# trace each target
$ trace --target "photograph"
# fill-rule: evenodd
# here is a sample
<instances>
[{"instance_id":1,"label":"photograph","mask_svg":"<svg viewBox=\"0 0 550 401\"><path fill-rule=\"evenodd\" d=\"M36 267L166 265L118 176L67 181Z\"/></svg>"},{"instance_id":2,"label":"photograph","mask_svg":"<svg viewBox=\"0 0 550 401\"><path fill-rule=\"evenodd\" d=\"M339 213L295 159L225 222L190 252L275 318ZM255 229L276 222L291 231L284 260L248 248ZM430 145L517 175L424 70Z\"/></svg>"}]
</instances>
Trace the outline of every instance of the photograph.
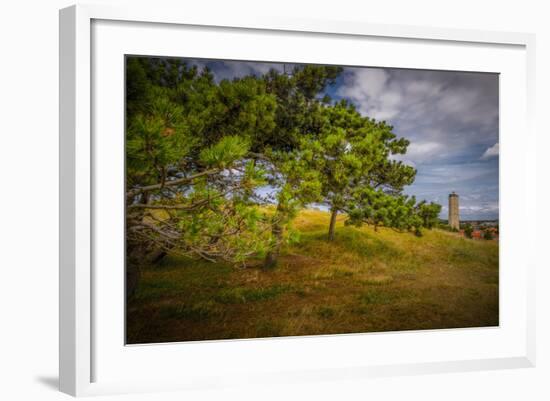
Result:
<instances>
[{"instance_id":1,"label":"photograph","mask_svg":"<svg viewBox=\"0 0 550 401\"><path fill-rule=\"evenodd\" d=\"M492 327L499 327L499 73L411 69L377 66L323 65L273 61L208 59L125 55L125 73L125 259L126 345L159 343Z\"/></svg>"}]
</instances>

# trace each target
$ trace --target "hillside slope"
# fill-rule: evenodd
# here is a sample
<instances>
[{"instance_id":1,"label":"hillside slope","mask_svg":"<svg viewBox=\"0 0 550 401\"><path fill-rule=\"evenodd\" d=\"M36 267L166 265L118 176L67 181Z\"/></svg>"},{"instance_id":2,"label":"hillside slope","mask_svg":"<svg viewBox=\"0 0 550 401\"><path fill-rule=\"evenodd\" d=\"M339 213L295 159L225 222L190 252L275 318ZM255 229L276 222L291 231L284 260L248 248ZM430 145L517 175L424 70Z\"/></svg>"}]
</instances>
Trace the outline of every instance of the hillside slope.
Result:
<instances>
[{"instance_id":1,"label":"hillside slope","mask_svg":"<svg viewBox=\"0 0 550 401\"><path fill-rule=\"evenodd\" d=\"M157 265L147 267L142 273L142 279L136 294L128 303L127 330L129 343L135 343L324 334L423 329L492 326L498 325L498 242L463 239L455 234L439 230L425 231L423 238L382 228L376 232L370 227L357 228L343 226L343 215L338 218L335 242L326 242L329 213L305 209L296 219L294 225L299 235L299 242L285 246L278 268L266 272L257 267L242 268L170 256Z\"/></svg>"}]
</instances>

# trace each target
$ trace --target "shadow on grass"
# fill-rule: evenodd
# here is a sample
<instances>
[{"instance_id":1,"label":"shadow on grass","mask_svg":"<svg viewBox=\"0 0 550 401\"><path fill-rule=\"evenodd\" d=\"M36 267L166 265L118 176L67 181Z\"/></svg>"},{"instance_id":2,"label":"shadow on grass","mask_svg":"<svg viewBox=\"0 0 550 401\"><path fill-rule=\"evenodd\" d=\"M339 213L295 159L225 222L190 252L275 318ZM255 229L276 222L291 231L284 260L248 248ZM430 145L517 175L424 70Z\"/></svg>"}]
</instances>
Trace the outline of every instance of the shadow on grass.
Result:
<instances>
[{"instance_id":1,"label":"shadow on grass","mask_svg":"<svg viewBox=\"0 0 550 401\"><path fill-rule=\"evenodd\" d=\"M257 301L262 301L274 298L285 292L286 292L292 289L290 285L274 285L266 288L248 288L238 287L226 289L219 292L214 298L217 302L224 304L228 304L243 303Z\"/></svg>"}]
</instances>

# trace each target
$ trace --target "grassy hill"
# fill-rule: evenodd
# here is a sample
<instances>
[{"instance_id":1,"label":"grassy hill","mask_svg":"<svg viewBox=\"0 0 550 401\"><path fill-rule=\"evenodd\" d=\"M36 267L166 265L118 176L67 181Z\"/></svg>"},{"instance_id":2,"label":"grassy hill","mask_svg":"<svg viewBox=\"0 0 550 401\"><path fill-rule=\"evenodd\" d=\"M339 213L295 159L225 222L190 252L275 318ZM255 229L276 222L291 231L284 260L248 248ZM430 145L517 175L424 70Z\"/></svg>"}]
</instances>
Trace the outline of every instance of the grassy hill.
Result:
<instances>
[{"instance_id":1,"label":"grassy hill","mask_svg":"<svg viewBox=\"0 0 550 401\"><path fill-rule=\"evenodd\" d=\"M258 267L241 268L171 256L166 257L161 263L144 269L136 294L127 304L127 343L136 343L326 334L423 329L492 326L498 325L498 242L465 239L453 233L439 230L425 231L423 238L382 228L376 232L370 227L344 227L342 215L337 222L336 240L330 244L326 239L330 214L321 211L305 210L295 219L295 227L301 235L299 243L285 246L278 268L265 272Z\"/></svg>"}]
</instances>

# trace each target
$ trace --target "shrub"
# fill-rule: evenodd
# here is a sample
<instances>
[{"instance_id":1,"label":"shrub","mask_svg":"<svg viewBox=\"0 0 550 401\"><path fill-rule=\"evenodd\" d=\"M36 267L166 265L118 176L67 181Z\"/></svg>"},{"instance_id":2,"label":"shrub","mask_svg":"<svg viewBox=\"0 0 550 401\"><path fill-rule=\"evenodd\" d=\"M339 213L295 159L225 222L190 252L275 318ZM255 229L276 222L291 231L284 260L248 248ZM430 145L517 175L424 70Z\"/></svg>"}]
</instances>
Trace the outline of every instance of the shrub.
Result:
<instances>
[{"instance_id":1,"label":"shrub","mask_svg":"<svg viewBox=\"0 0 550 401\"><path fill-rule=\"evenodd\" d=\"M471 239L472 237L473 232L473 228L471 224L467 224L464 229L464 233L466 237Z\"/></svg>"}]
</instances>

